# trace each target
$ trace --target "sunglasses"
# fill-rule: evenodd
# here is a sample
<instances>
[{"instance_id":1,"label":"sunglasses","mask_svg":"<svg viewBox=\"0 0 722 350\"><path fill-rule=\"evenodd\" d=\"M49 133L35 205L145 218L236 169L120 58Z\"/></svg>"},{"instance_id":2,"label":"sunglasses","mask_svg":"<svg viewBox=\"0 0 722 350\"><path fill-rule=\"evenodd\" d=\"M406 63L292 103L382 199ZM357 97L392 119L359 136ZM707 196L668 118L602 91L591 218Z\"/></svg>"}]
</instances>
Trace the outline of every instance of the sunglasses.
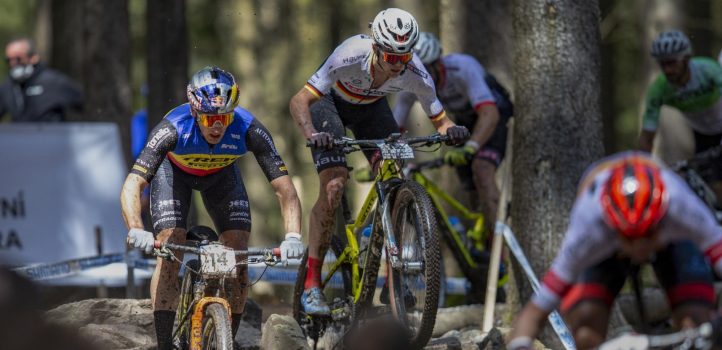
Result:
<instances>
[{"instance_id":1,"label":"sunglasses","mask_svg":"<svg viewBox=\"0 0 722 350\"><path fill-rule=\"evenodd\" d=\"M681 61L678 59L667 59L665 60L659 60L658 62L661 67L663 67L673 65Z\"/></svg>"},{"instance_id":2,"label":"sunglasses","mask_svg":"<svg viewBox=\"0 0 722 350\"><path fill-rule=\"evenodd\" d=\"M413 52L403 53L405 54L400 54L390 53L380 49L378 50L381 54L382 60L390 64L395 64L399 62L405 64L411 61L413 57Z\"/></svg>"},{"instance_id":3,"label":"sunglasses","mask_svg":"<svg viewBox=\"0 0 722 350\"><path fill-rule=\"evenodd\" d=\"M212 127L216 122L220 122L223 127L226 127L232 123L233 119L234 113L218 114L206 114L198 113L197 122L198 120L199 125L206 127Z\"/></svg>"}]
</instances>

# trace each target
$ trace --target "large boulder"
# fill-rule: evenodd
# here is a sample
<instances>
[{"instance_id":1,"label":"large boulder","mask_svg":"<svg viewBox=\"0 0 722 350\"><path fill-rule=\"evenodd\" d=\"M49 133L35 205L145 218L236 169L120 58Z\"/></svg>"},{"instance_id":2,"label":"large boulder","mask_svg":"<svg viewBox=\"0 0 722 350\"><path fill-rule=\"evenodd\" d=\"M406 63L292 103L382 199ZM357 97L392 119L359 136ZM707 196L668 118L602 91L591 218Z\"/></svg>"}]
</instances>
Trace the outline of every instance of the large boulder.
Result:
<instances>
[{"instance_id":1,"label":"large boulder","mask_svg":"<svg viewBox=\"0 0 722 350\"><path fill-rule=\"evenodd\" d=\"M261 348L265 350L309 350L310 347L300 327L293 317L284 315L272 314L267 320L263 327L261 343Z\"/></svg>"}]
</instances>

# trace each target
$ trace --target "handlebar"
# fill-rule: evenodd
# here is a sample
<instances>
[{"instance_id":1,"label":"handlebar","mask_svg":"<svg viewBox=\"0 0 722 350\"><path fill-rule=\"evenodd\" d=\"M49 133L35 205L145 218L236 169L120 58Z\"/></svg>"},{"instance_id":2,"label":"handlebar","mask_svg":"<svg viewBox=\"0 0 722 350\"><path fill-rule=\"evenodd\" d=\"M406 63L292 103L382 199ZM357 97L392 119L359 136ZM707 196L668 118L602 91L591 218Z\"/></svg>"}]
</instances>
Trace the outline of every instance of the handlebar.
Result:
<instances>
[{"instance_id":1,"label":"handlebar","mask_svg":"<svg viewBox=\"0 0 722 350\"><path fill-rule=\"evenodd\" d=\"M431 135L426 136L403 138L400 133L395 133L384 139L376 139L356 140L345 137L338 139L333 139L333 147L350 147L354 146L374 148L379 148L382 144L401 143L406 143L406 144L420 147L433 145L435 144L448 142L450 140L449 136L436 133ZM306 140L306 147L313 147L311 140ZM347 150L347 153L352 152L358 149Z\"/></svg>"},{"instance_id":2,"label":"handlebar","mask_svg":"<svg viewBox=\"0 0 722 350\"><path fill-rule=\"evenodd\" d=\"M277 257L281 256L280 248L277 247L273 248L249 248L246 250L234 250L235 256L265 256L269 255ZM154 248L159 249L167 249L179 251L188 252L196 254L200 254L200 247L196 246L182 245L170 243L164 243L160 241L156 240L154 243Z\"/></svg>"}]
</instances>

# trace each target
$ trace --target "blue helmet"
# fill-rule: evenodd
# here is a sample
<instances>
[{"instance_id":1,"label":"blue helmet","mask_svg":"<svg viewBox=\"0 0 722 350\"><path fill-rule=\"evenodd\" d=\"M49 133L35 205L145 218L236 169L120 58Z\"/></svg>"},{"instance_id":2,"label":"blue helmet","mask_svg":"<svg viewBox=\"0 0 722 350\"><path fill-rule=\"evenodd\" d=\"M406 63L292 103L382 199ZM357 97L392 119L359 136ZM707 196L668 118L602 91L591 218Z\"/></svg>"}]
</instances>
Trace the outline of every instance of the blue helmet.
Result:
<instances>
[{"instance_id":1,"label":"blue helmet","mask_svg":"<svg viewBox=\"0 0 722 350\"><path fill-rule=\"evenodd\" d=\"M207 114L220 114L231 113L238 104L239 96L239 90L234 78L231 74L217 67L205 67L193 75L190 82L187 87L187 95L190 106L197 112Z\"/></svg>"}]
</instances>

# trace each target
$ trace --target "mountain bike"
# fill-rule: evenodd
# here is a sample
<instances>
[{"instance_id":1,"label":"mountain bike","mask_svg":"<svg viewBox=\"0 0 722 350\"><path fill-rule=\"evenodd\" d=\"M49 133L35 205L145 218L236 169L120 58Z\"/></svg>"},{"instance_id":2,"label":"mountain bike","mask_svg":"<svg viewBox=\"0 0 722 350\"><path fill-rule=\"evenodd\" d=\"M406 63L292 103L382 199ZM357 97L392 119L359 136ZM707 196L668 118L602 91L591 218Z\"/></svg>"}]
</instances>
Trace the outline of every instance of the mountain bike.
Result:
<instances>
[{"instance_id":1,"label":"mountain bike","mask_svg":"<svg viewBox=\"0 0 722 350\"><path fill-rule=\"evenodd\" d=\"M722 332L720 320L719 319L705 323L697 327L683 330L674 333L659 335L651 335L627 333L609 340L599 346L597 350L640 350L663 349L686 350L704 350L711 349L715 346L719 347L720 345L717 340Z\"/></svg>"},{"instance_id":2,"label":"mountain bike","mask_svg":"<svg viewBox=\"0 0 722 350\"><path fill-rule=\"evenodd\" d=\"M373 140L355 140L348 138L335 140L335 147L341 147L346 154L364 150L379 150L383 160L369 192L355 220L345 226L346 243L337 235L332 236L329 252L324 260L321 285L332 312L330 317L315 317L304 313L300 301L306 276L308 252L304 257L300 267L294 295L293 314L316 349L320 345L329 348L342 348L344 335L357 323L381 313L387 313L389 307L394 318L407 330L412 348L421 349L430 339L435 321L438 303L440 283L440 265L439 230L429 196L419 184L404 177L402 171L404 162L414 158L414 150L447 142L448 136L436 134L424 137L402 138L400 134L392 134L389 138ZM378 273L384 251L386 256L386 277L388 306L374 307L372 302L377 285ZM367 246L360 246L362 230L370 220L371 228Z\"/></svg>"},{"instance_id":3,"label":"mountain bike","mask_svg":"<svg viewBox=\"0 0 722 350\"><path fill-rule=\"evenodd\" d=\"M280 250L276 248L250 248L246 250L234 250L216 241L203 240L201 241L187 241L187 245L155 242L154 255L173 261L179 261L185 268L181 284L180 299L176 315L176 327L173 333L174 342L179 349L202 350L210 349L225 350L233 350L234 335L231 326L230 288L225 282L237 278L236 267L244 264L264 263L269 267L280 262ZM177 258L173 251L196 254L195 258L185 263Z\"/></svg>"},{"instance_id":4,"label":"mountain bike","mask_svg":"<svg viewBox=\"0 0 722 350\"><path fill-rule=\"evenodd\" d=\"M485 243L490 234L485 228L485 217L481 212L473 211L438 186L424 175L423 171L427 169L435 169L447 165L442 157L419 163L409 163L404 169L405 176L412 179L423 187L430 196L437 216L437 221L441 223L444 240L451 251L462 272L470 283L470 291L469 298L471 302L484 303L487 286L487 277L489 266L489 255L486 251ZM458 217L468 222L474 222L470 229L464 231L455 223L451 221L451 217L444 207L445 202ZM500 288L497 292L497 301L503 301L505 297L504 290ZM499 280L498 287L502 287L508 279L508 275L504 274Z\"/></svg>"},{"instance_id":5,"label":"mountain bike","mask_svg":"<svg viewBox=\"0 0 722 350\"><path fill-rule=\"evenodd\" d=\"M713 163L718 162L722 159L722 146L717 146L696 154L691 159L679 161L670 167L681 176L697 196L701 198L714 215L718 223L722 224L722 211L715 193L703 178L713 177L714 169Z\"/></svg>"}]
</instances>

